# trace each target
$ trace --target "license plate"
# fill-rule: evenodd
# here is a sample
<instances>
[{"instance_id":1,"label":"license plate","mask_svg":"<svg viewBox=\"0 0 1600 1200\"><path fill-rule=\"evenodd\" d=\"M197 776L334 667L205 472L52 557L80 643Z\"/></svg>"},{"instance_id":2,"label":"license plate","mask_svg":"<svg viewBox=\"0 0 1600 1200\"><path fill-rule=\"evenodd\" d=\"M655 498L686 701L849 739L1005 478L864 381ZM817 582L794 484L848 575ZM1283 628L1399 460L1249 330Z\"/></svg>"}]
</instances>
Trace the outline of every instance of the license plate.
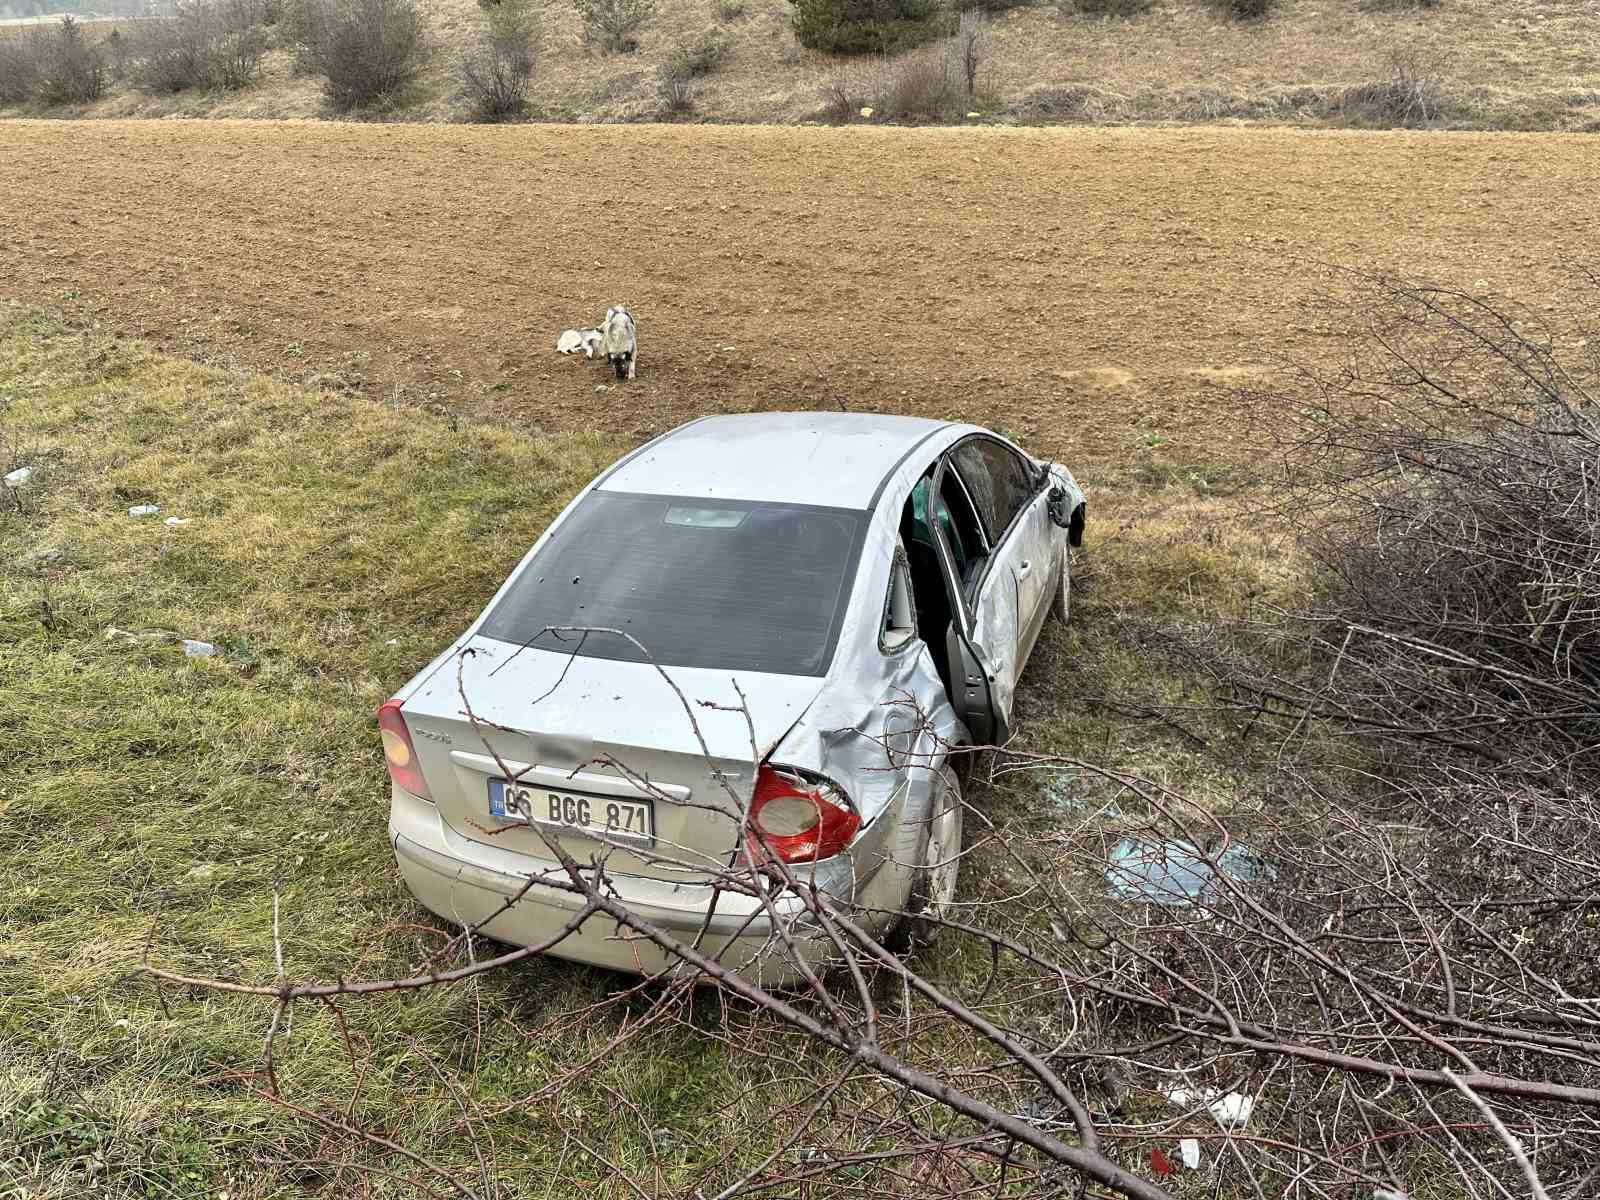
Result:
<instances>
[{"instance_id":1,"label":"license plate","mask_svg":"<svg viewBox=\"0 0 1600 1200\"><path fill-rule=\"evenodd\" d=\"M652 803L648 800L635 800L570 793L521 782L508 784L505 779L489 779L489 815L508 821L547 826L625 844L653 846L655 836Z\"/></svg>"}]
</instances>

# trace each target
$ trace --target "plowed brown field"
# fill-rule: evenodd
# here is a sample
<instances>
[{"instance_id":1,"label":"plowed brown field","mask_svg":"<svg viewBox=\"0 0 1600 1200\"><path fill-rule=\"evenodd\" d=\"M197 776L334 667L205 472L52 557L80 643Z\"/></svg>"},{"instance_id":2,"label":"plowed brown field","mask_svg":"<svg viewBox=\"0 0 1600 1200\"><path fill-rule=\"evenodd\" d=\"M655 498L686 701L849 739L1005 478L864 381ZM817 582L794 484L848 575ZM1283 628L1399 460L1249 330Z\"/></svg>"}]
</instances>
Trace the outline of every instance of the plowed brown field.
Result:
<instances>
[{"instance_id":1,"label":"plowed brown field","mask_svg":"<svg viewBox=\"0 0 1600 1200\"><path fill-rule=\"evenodd\" d=\"M1114 458L1147 430L1192 441L1242 435L1231 390L1285 359L1329 361L1343 350L1328 321L1301 306L1327 283L1325 266L1399 269L1544 305L1559 286L1561 260L1596 250L1598 142L1581 136L1310 133L1234 130L917 130L748 127L477 127L168 121L0 123L0 293L187 352L297 377L326 372L403 399L457 405L549 428L597 425L637 435L707 411L849 405L975 419L1089 459ZM561 328L594 322L617 299L632 305L642 326L638 381L613 387L600 366L559 359L552 347Z\"/></svg>"}]
</instances>

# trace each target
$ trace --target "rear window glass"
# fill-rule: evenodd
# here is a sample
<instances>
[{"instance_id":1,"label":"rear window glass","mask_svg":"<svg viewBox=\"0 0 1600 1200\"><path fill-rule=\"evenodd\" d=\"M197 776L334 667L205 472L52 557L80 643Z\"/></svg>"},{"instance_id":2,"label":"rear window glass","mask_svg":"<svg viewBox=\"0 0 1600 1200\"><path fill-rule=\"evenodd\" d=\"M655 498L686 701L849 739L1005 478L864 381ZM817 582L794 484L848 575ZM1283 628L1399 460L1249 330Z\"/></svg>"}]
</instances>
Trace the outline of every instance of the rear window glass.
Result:
<instances>
[{"instance_id":1,"label":"rear window glass","mask_svg":"<svg viewBox=\"0 0 1600 1200\"><path fill-rule=\"evenodd\" d=\"M549 627L578 626L615 628L636 638L659 665L817 676L824 674L833 654L865 532L867 513L836 508L662 497L595 491L580 503L490 612L480 632L491 638L564 653L626 661L648 661L627 639L607 634L555 634Z\"/></svg>"}]
</instances>

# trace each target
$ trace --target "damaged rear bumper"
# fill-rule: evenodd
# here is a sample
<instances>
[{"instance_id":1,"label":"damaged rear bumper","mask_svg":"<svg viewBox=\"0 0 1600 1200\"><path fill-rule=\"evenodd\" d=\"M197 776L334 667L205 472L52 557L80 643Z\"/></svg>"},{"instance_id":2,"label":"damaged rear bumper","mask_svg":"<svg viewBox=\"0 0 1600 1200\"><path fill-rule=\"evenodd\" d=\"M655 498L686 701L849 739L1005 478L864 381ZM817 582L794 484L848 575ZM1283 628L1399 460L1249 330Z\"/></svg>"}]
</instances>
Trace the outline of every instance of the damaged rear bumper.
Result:
<instances>
[{"instance_id":1,"label":"damaged rear bumper","mask_svg":"<svg viewBox=\"0 0 1600 1200\"><path fill-rule=\"evenodd\" d=\"M560 868L460 837L444 824L435 806L396 788L391 803L389 834L400 871L411 893L428 909L456 925L479 924L521 892L516 903L483 925L484 934L514 945L534 945L555 935L584 905L583 897L554 887L528 884L530 866L551 871L551 879L566 880ZM736 972L766 987L781 987L803 979L796 955L817 970L827 970L833 948L797 897L788 894L775 900L769 912L756 898L699 884L625 876L610 876L617 895L634 915ZM653 942L624 927L604 913L596 913L547 953L583 963L644 975L692 970ZM788 936L792 949L775 929L775 916Z\"/></svg>"}]
</instances>

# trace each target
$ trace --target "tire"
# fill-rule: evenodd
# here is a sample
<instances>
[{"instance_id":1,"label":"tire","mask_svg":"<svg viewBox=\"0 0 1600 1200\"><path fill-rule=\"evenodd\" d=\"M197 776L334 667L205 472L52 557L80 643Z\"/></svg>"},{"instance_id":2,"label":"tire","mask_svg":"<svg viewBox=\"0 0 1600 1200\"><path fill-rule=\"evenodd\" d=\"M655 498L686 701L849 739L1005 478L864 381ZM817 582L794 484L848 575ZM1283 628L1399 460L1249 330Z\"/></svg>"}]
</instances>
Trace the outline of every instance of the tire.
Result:
<instances>
[{"instance_id":1,"label":"tire","mask_svg":"<svg viewBox=\"0 0 1600 1200\"><path fill-rule=\"evenodd\" d=\"M959 872L962 843L963 811L962 789L954 771L947 765L940 770L946 784L938 807L927 823L927 835L920 848L920 863L904 905L906 914L885 939L886 947L903 956L936 944L942 927L936 919L946 915L954 898Z\"/></svg>"},{"instance_id":2,"label":"tire","mask_svg":"<svg viewBox=\"0 0 1600 1200\"><path fill-rule=\"evenodd\" d=\"M1057 621L1065 625L1070 617L1071 553L1071 547L1063 545L1058 587L1052 600L1052 613Z\"/></svg>"}]
</instances>

